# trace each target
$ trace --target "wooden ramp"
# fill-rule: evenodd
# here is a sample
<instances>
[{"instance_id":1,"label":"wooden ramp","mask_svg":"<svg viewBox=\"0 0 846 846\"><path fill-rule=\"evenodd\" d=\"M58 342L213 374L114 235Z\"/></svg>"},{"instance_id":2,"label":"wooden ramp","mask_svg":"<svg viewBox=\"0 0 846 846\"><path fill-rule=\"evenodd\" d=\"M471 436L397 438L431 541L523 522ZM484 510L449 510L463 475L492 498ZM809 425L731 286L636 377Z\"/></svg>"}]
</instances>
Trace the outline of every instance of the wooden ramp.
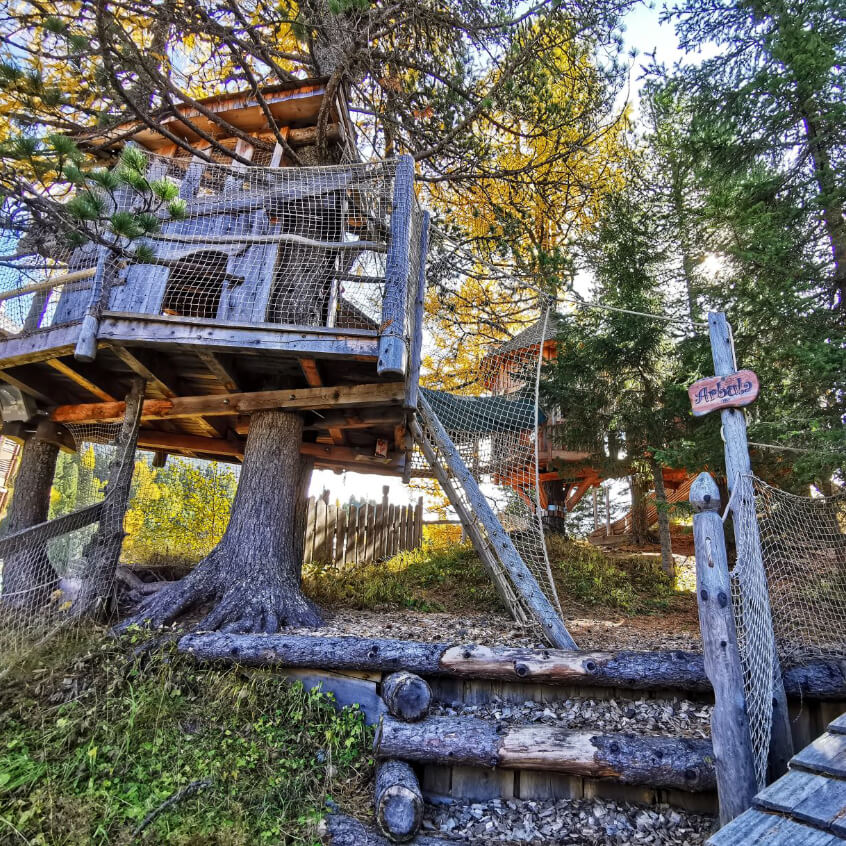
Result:
<instances>
[{"instance_id":1,"label":"wooden ramp","mask_svg":"<svg viewBox=\"0 0 846 846\"><path fill-rule=\"evenodd\" d=\"M731 846L761 844L777 846L833 846L846 843L846 713L829 724L827 731L791 759L789 772L757 795L753 807L724 827L707 842L708 846Z\"/></svg>"}]
</instances>

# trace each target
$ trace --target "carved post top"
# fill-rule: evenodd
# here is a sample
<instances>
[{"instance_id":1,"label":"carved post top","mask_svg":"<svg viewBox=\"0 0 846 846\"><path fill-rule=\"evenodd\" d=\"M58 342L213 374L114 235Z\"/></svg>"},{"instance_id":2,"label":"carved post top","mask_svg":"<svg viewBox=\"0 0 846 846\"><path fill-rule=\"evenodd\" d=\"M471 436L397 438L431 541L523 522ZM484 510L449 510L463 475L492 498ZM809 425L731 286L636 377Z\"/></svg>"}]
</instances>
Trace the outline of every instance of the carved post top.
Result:
<instances>
[{"instance_id":1,"label":"carved post top","mask_svg":"<svg viewBox=\"0 0 846 846\"><path fill-rule=\"evenodd\" d=\"M703 471L695 480L692 484L690 489L689 500L694 512L699 513L711 511L718 512L721 504L719 490L717 484L709 473Z\"/></svg>"}]
</instances>

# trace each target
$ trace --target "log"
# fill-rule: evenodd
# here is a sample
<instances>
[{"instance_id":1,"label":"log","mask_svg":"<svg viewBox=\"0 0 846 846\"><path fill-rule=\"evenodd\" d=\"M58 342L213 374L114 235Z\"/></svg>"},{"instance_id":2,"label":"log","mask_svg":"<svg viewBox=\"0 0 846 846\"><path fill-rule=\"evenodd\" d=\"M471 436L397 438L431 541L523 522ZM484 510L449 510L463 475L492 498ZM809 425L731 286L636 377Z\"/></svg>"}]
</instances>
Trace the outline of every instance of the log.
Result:
<instances>
[{"instance_id":1,"label":"log","mask_svg":"<svg viewBox=\"0 0 846 846\"><path fill-rule=\"evenodd\" d=\"M332 814L324 820L322 827L322 841L333 846L391 846L391 842L375 831L354 818L340 814ZM426 836L417 836L410 842L415 846L454 846L455 841Z\"/></svg>"},{"instance_id":2,"label":"log","mask_svg":"<svg viewBox=\"0 0 846 846\"><path fill-rule=\"evenodd\" d=\"M686 652L604 652L453 645L389 639L271 635L238 635L211 632L185 635L179 642L179 651L193 654L200 660L213 661L217 660L260 666L270 665L379 672L409 671L424 677L433 676L499 680L530 683L578 685L588 687L619 687L636 690L666 688L703 693L712 690L704 670L703 655ZM789 694L798 698L846 700L846 662L818 661L789 669L785 674L785 683Z\"/></svg>"},{"instance_id":3,"label":"log","mask_svg":"<svg viewBox=\"0 0 846 846\"><path fill-rule=\"evenodd\" d=\"M706 671L715 691L715 706L710 720L717 774L721 826L725 825L748 809L758 789L748 713L744 693L743 668L739 652L731 596L731 588L720 508L719 489L709 473L701 473L690 488L690 502L693 509L697 597Z\"/></svg>"},{"instance_id":4,"label":"log","mask_svg":"<svg viewBox=\"0 0 846 846\"><path fill-rule=\"evenodd\" d=\"M379 763L376 771L374 791L374 809L378 827L387 838L394 842L406 842L411 840L420 828L423 814L423 799L417 778L412 769L406 762L390 760Z\"/></svg>"},{"instance_id":5,"label":"log","mask_svg":"<svg viewBox=\"0 0 846 846\"><path fill-rule=\"evenodd\" d=\"M416 721L425 717L428 712L432 696L430 687L426 681L416 674L404 671L389 675L383 682L381 693L389 712L397 718L408 721Z\"/></svg>"},{"instance_id":6,"label":"log","mask_svg":"<svg viewBox=\"0 0 846 846\"><path fill-rule=\"evenodd\" d=\"M713 751L710 741L667 737L643 737L620 734L597 734L587 731L574 731L546 725L516 726L498 733L493 725L476 718L431 717L418 723L406 723L387 716L382 719L374 742L375 754L378 759L395 758L419 763L537 770L562 773L618 782L694 792L712 790L716 783L713 762Z\"/></svg>"}]
</instances>

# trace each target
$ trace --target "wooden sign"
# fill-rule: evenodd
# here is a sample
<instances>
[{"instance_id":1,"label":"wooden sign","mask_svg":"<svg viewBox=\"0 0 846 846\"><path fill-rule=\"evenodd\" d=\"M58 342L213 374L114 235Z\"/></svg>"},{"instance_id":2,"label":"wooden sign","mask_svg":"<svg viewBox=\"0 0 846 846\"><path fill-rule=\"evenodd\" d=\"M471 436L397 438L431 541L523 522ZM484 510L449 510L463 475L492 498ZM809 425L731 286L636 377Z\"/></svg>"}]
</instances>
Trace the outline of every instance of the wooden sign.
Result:
<instances>
[{"instance_id":1,"label":"wooden sign","mask_svg":"<svg viewBox=\"0 0 846 846\"><path fill-rule=\"evenodd\" d=\"M703 416L712 411L728 407L743 407L753 402L759 394L759 382L755 373L749 370L741 370L730 375L709 377L695 382L688 390L693 416Z\"/></svg>"}]
</instances>

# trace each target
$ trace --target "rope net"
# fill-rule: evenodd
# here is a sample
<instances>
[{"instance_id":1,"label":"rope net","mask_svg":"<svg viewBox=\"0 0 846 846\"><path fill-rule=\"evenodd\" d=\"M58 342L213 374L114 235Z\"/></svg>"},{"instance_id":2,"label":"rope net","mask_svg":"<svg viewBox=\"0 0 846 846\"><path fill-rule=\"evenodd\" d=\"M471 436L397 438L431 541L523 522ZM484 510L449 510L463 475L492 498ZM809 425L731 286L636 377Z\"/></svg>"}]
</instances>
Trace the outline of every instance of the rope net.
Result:
<instances>
[{"instance_id":1,"label":"rope net","mask_svg":"<svg viewBox=\"0 0 846 846\"><path fill-rule=\"evenodd\" d=\"M422 396L450 439L455 450L552 607L560 615L560 605L545 544L543 507L540 498L538 452L540 426L547 420L538 403L539 378L548 319L546 311L536 325L489 351L472 371L461 372L451 371L441 380L450 390L421 389ZM431 427L423 425L424 442L413 455L414 476L435 476L463 523L474 525L483 545L492 543L480 521L472 498ZM482 554L482 559L500 595L518 622L528 623L542 631L542 626L522 599L521 589L495 554Z\"/></svg>"},{"instance_id":2,"label":"rope net","mask_svg":"<svg viewBox=\"0 0 846 846\"><path fill-rule=\"evenodd\" d=\"M828 497L800 497L775 488L755 476L739 476L733 493L732 512L737 543L737 559L731 574L733 609L744 676L744 686L759 787L765 786L772 717L773 683L783 663L795 663L815 658L846 659L846 493Z\"/></svg>"},{"instance_id":3,"label":"rope net","mask_svg":"<svg viewBox=\"0 0 846 846\"><path fill-rule=\"evenodd\" d=\"M60 235L32 230L22 235L17 252L34 251L0 267L0 330L17 335L79 322L91 307L117 312L177 316L210 320L378 330L381 322L391 221L395 203L396 161L301 168L248 167L230 162L212 163L187 156L164 158L135 148L110 172L78 188L74 201L92 220L75 223L81 234L75 247ZM419 245L422 215L411 194L400 193L397 202L411 203L411 239ZM413 303L413 284L408 299Z\"/></svg>"},{"instance_id":4,"label":"rope net","mask_svg":"<svg viewBox=\"0 0 846 846\"><path fill-rule=\"evenodd\" d=\"M57 632L79 623L93 604L105 601L112 591L114 572L98 570L94 563L93 546L100 524L114 514L112 502L106 495L108 480L115 467L123 460L134 460L134 455L119 455L116 441L120 426L99 424L72 427L77 450L74 454L60 453L52 482L48 521L28 528L5 533L0 542L0 671L26 655L28 651ZM23 449L40 449L34 436Z\"/></svg>"}]
</instances>

